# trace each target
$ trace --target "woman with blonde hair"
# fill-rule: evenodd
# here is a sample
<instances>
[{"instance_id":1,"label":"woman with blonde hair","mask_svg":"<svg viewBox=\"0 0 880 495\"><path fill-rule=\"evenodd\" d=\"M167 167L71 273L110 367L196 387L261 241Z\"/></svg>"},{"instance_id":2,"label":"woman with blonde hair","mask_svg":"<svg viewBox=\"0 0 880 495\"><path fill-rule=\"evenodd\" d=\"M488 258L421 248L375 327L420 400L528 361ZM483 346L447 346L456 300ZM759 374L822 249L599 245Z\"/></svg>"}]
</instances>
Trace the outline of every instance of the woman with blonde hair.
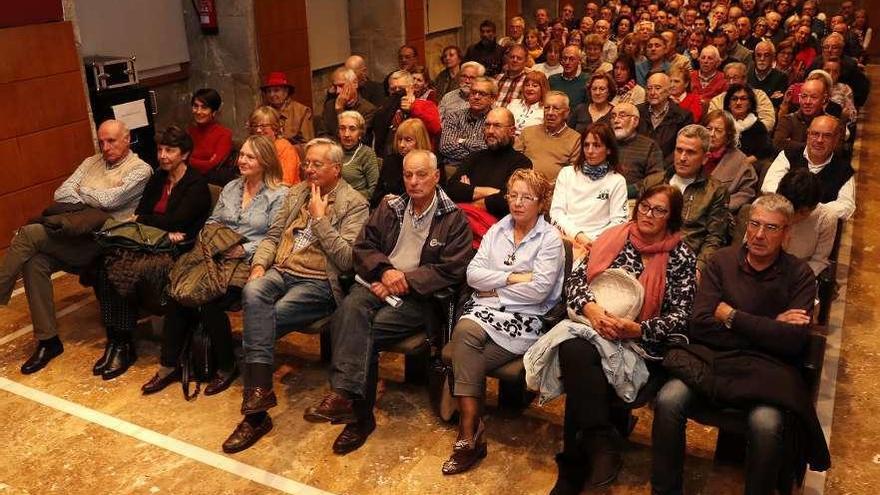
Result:
<instances>
[{"instance_id":1,"label":"woman with blonde hair","mask_svg":"<svg viewBox=\"0 0 880 495\"><path fill-rule=\"evenodd\" d=\"M283 182L288 185L293 185L300 182L300 158L293 145L286 139L281 137L282 126L279 112L270 106L261 106L253 111L248 121L248 129L252 135L263 135L273 140L276 154L283 173Z\"/></svg>"},{"instance_id":2,"label":"woman with blonde hair","mask_svg":"<svg viewBox=\"0 0 880 495\"><path fill-rule=\"evenodd\" d=\"M218 372L205 389L205 395L217 394L228 388L238 375L233 352L234 347L229 320L225 311L241 300L241 291L250 272L250 261L258 246L265 236L273 218L281 206L289 188L281 184L282 172L272 138L261 135L247 137L241 148L238 158L240 177L228 183L221 192L213 211L206 224L216 223L224 225L246 238L245 242L232 247L221 255L226 258L244 260L235 271L225 294L197 308L189 308L171 299L163 328L160 366L152 378L142 386L142 394L149 395L160 391L181 378L179 358L189 328L201 322L211 339L213 355Z\"/></svg>"},{"instance_id":3,"label":"woman with blonde hair","mask_svg":"<svg viewBox=\"0 0 880 495\"><path fill-rule=\"evenodd\" d=\"M427 129L422 121L416 118L411 118L404 121L399 125L394 137L393 146L393 153L386 158L383 162L376 187L370 201L371 209L376 208L386 195L400 195L405 191L403 180L403 157L414 149L432 151L431 141ZM442 170L441 166L441 183L443 183Z\"/></svg>"}]
</instances>

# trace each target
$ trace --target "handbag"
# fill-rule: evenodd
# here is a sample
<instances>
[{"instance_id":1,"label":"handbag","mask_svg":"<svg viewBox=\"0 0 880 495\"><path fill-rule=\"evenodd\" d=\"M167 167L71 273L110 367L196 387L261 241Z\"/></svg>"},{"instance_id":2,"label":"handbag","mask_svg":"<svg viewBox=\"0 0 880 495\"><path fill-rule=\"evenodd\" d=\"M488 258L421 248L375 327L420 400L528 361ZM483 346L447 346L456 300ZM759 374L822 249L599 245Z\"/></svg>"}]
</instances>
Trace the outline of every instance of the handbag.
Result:
<instances>
[{"instance_id":1,"label":"handbag","mask_svg":"<svg viewBox=\"0 0 880 495\"><path fill-rule=\"evenodd\" d=\"M190 330L180 356L181 370L181 381L184 398L188 401L192 401L200 394L201 384L210 381L216 373L216 364L213 358L212 343L208 333L200 319L198 323ZM195 389L191 392L191 386L194 381Z\"/></svg>"},{"instance_id":2,"label":"handbag","mask_svg":"<svg viewBox=\"0 0 880 495\"><path fill-rule=\"evenodd\" d=\"M179 259L169 274L169 293L177 301L186 307L198 307L219 297L226 293L231 281L246 260L242 258L232 259L223 259L224 250L244 242L244 237L226 227L201 230L194 248ZM215 252L218 248L223 251Z\"/></svg>"},{"instance_id":3,"label":"handbag","mask_svg":"<svg viewBox=\"0 0 880 495\"><path fill-rule=\"evenodd\" d=\"M99 231L94 234L97 243L105 250L116 248L153 253L170 252L174 251L175 247L168 237L168 234L165 230L131 221L119 221L111 218L105 222Z\"/></svg>"}]
</instances>

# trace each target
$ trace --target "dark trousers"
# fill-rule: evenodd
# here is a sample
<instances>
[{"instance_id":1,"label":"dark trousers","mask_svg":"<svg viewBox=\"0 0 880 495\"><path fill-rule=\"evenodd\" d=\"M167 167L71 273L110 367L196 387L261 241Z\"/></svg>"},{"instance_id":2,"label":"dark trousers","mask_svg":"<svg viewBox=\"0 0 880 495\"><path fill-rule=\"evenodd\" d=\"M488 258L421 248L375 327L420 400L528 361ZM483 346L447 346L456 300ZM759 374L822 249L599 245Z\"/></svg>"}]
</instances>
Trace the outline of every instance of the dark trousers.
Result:
<instances>
[{"instance_id":1,"label":"dark trousers","mask_svg":"<svg viewBox=\"0 0 880 495\"><path fill-rule=\"evenodd\" d=\"M393 308L375 296L363 286L356 285L334 314L331 325L331 333L333 354L332 358L330 382L332 388L355 398L355 412L361 420L371 418L376 399L376 391L378 380L378 364L379 352L409 336L424 329L427 318L433 317L432 306L408 296L403 299L403 304L398 308Z\"/></svg>"},{"instance_id":2,"label":"dark trousers","mask_svg":"<svg viewBox=\"0 0 880 495\"><path fill-rule=\"evenodd\" d=\"M218 368L225 371L231 371L234 367L234 343L232 337L231 326L226 311L241 299L241 288L235 287L229 287L226 294L197 308L185 307L172 300L165 318L162 337L161 365L169 367L176 367L189 330L201 322L208 334L211 340L213 355Z\"/></svg>"},{"instance_id":3,"label":"dark trousers","mask_svg":"<svg viewBox=\"0 0 880 495\"><path fill-rule=\"evenodd\" d=\"M563 342L559 347L559 357L562 382L566 396L565 403L563 441L563 452L576 453L580 447L579 438L583 439L596 432L609 430L612 426L610 419L610 403L612 391L603 370L600 355L593 344L585 339L577 338Z\"/></svg>"}]
</instances>

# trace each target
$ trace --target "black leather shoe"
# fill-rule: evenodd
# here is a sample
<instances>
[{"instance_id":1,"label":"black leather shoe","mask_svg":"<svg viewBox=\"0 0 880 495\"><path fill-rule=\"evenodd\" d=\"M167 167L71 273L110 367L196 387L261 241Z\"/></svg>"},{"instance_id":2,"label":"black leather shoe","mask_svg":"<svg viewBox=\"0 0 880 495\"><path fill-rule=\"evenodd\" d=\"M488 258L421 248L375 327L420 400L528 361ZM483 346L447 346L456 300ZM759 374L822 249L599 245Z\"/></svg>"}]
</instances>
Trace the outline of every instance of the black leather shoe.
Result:
<instances>
[{"instance_id":1,"label":"black leather shoe","mask_svg":"<svg viewBox=\"0 0 880 495\"><path fill-rule=\"evenodd\" d=\"M105 348L101 356L95 363L92 369L93 375L97 376L102 374L108 363L113 345L112 341L108 341L105 345Z\"/></svg>"},{"instance_id":2,"label":"black leather shoe","mask_svg":"<svg viewBox=\"0 0 880 495\"><path fill-rule=\"evenodd\" d=\"M63 353L63 346L59 343L55 345L46 344L41 341L34 352L23 364L20 370L22 374L32 374L42 369L54 358Z\"/></svg>"},{"instance_id":3,"label":"black leather shoe","mask_svg":"<svg viewBox=\"0 0 880 495\"><path fill-rule=\"evenodd\" d=\"M227 389L236 380L239 375L239 371L237 367L232 370L232 371L225 375L219 372L207 385L204 390L204 395L208 396L217 394Z\"/></svg>"},{"instance_id":4,"label":"black leather shoe","mask_svg":"<svg viewBox=\"0 0 880 495\"><path fill-rule=\"evenodd\" d=\"M241 412L244 415L253 414L266 411L271 408L277 406L277 399L273 390L260 387L255 387L251 388L245 388L242 401Z\"/></svg>"},{"instance_id":5,"label":"black leather shoe","mask_svg":"<svg viewBox=\"0 0 880 495\"><path fill-rule=\"evenodd\" d=\"M181 378L181 374L179 370L176 370L162 377L157 373L146 383L141 387L143 395L148 395L156 393L162 390L173 383L179 382Z\"/></svg>"},{"instance_id":6,"label":"black leather shoe","mask_svg":"<svg viewBox=\"0 0 880 495\"><path fill-rule=\"evenodd\" d=\"M371 433L375 430L376 424L374 419L369 419L346 425L342 432L335 440L332 447L334 453L338 455L344 455L354 451L361 447L365 442Z\"/></svg>"},{"instance_id":7,"label":"black leather shoe","mask_svg":"<svg viewBox=\"0 0 880 495\"><path fill-rule=\"evenodd\" d=\"M487 444L483 438L485 429L484 422L481 420L473 439L465 439L457 440L453 447L453 452L450 457L442 466L442 473L445 475L450 475L462 473L467 471L474 467L479 461L487 456Z\"/></svg>"},{"instance_id":8,"label":"black leather shoe","mask_svg":"<svg viewBox=\"0 0 880 495\"><path fill-rule=\"evenodd\" d=\"M108 362L101 374L103 380L109 380L117 377L125 373L129 368L137 360L134 344L130 342L123 342L114 344L111 350Z\"/></svg>"},{"instance_id":9,"label":"black leather shoe","mask_svg":"<svg viewBox=\"0 0 880 495\"><path fill-rule=\"evenodd\" d=\"M605 431L598 432L585 442L591 462L590 476L587 481L587 485L594 488L599 488L609 485L615 481L623 465L621 450L622 440L616 430L610 428Z\"/></svg>"},{"instance_id":10,"label":"black leather shoe","mask_svg":"<svg viewBox=\"0 0 880 495\"><path fill-rule=\"evenodd\" d=\"M222 450L226 453L234 453L242 451L250 447L273 428L271 417L267 414L262 422L258 426L253 426L245 419L241 421L233 432L222 445Z\"/></svg>"},{"instance_id":11,"label":"black leather shoe","mask_svg":"<svg viewBox=\"0 0 880 495\"><path fill-rule=\"evenodd\" d=\"M584 458L578 455L568 454L563 452L556 455L556 461L558 468L558 474L556 482L551 490L550 495L578 495L582 492L586 482L588 466Z\"/></svg>"}]
</instances>

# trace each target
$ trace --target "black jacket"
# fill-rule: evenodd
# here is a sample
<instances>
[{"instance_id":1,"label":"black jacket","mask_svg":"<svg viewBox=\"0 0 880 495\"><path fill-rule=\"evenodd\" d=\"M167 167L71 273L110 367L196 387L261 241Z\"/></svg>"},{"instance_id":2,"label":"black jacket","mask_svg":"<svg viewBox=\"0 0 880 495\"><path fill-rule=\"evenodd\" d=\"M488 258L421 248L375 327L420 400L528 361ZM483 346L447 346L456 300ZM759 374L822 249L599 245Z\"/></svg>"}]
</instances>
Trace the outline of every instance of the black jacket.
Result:
<instances>
[{"instance_id":1,"label":"black jacket","mask_svg":"<svg viewBox=\"0 0 880 495\"><path fill-rule=\"evenodd\" d=\"M464 160L458 170L449 181L445 189L450 198L457 203L470 203L473 199L474 188L479 186L498 188L500 192L485 198L486 210L499 220L510 212L505 198L507 183L510 176L516 169L523 168L532 169L532 161L522 153L514 150L511 145L501 149L495 150L486 149L471 154ZM464 175L468 176L470 184L462 183L460 179Z\"/></svg>"},{"instance_id":2,"label":"black jacket","mask_svg":"<svg viewBox=\"0 0 880 495\"><path fill-rule=\"evenodd\" d=\"M647 102L637 105L640 115L640 119L638 128L638 132L643 135L651 137L655 140L662 151L667 168L671 168L673 161L673 153L677 136L679 130L688 125L693 123L693 115L688 111L683 109L670 100L668 111L659 125L653 129L649 109L649 105Z\"/></svg>"},{"instance_id":3,"label":"black jacket","mask_svg":"<svg viewBox=\"0 0 880 495\"><path fill-rule=\"evenodd\" d=\"M138 222L165 230L169 232L182 232L186 234L188 239L193 239L200 229L210 214L211 206L211 196L207 181L198 171L191 167L187 167L185 174L171 191L166 208L166 214L153 214L154 207L161 198L168 177L168 173L160 169L155 172L148 182L144 190L143 195L135 211L138 216Z\"/></svg>"}]
</instances>

